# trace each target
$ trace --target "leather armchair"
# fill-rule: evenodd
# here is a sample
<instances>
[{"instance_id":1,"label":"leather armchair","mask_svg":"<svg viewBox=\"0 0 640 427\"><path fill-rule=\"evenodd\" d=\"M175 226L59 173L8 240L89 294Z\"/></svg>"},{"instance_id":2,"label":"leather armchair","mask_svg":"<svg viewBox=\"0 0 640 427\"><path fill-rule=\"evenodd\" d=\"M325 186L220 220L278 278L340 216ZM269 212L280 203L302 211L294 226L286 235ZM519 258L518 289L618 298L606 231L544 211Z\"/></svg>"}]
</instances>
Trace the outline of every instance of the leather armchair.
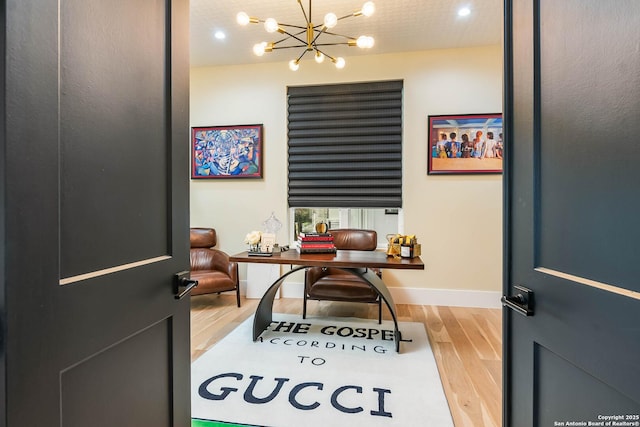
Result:
<instances>
[{"instance_id":1,"label":"leather armchair","mask_svg":"<svg viewBox=\"0 0 640 427\"><path fill-rule=\"evenodd\" d=\"M217 293L235 290L236 292L237 306L240 307L240 293L239 286L238 267L237 263L229 261L229 256L224 252L213 248L217 243L217 238L215 229L209 228L190 228L190 257L191 279L198 281L198 286L192 290L191 295L197 295L211 293Z\"/></svg>"},{"instance_id":2,"label":"leather armchair","mask_svg":"<svg viewBox=\"0 0 640 427\"><path fill-rule=\"evenodd\" d=\"M352 274L337 268L327 267L311 267L305 270L305 289L303 299L303 318L306 318L307 300L322 300L369 303L378 304L378 319L380 324L382 319L382 300L367 282ZM338 250L353 250L374 251L377 246L377 233L373 230L349 229L336 229L328 231L334 236L334 244ZM378 269L374 269L375 273L380 277L382 272Z\"/></svg>"}]
</instances>

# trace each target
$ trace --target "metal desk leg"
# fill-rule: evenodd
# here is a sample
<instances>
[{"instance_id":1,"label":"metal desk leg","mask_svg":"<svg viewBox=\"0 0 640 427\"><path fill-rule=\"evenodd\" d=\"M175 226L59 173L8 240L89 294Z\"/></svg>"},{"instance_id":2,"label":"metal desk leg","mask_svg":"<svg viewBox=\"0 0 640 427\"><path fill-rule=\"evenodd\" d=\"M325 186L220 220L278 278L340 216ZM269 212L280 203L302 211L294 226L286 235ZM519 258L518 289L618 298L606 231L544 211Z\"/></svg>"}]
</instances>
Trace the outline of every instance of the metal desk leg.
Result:
<instances>
[{"instance_id":1,"label":"metal desk leg","mask_svg":"<svg viewBox=\"0 0 640 427\"><path fill-rule=\"evenodd\" d=\"M384 301L390 312L394 323L394 336L396 352L400 353L400 343L402 339L400 330L399 330L394 301L388 289L382 280L374 273L368 269L363 273L357 269L342 269L345 271L350 271L351 273L360 277L368 283L378 294L380 298Z\"/></svg>"},{"instance_id":2,"label":"metal desk leg","mask_svg":"<svg viewBox=\"0 0 640 427\"><path fill-rule=\"evenodd\" d=\"M265 293L259 302L254 319L253 332L253 340L256 341L263 331L265 331L272 321L272 312L275 296L284 279L289 275L300 270L308 268L307 266L298 266L283 275L274 282ZM334 267L357 276L361 278L371 286L385 303L391 314L394 325L394 336L396 352L400 352L401 332L399 331L395 307L392 297L388 289L384 283L378 276L368 269L363 272L362 269Z\"/></svg>"},{"instance_id":3,"label":"metal desk leg","mask_svg":"<svg viewBox=\"0 0 640 427\"><path fill-rule=\"evenodd\" d=\"M265 331L272 321L272 312L275 296L280 286L286 277L291 274L300 270L307 268L306 266L298 266L283 275L279 278L270 286L261 299L259 303L254 317L253 332L253 341L256 341L262 332Z\"/></svg>"}]
</instances>

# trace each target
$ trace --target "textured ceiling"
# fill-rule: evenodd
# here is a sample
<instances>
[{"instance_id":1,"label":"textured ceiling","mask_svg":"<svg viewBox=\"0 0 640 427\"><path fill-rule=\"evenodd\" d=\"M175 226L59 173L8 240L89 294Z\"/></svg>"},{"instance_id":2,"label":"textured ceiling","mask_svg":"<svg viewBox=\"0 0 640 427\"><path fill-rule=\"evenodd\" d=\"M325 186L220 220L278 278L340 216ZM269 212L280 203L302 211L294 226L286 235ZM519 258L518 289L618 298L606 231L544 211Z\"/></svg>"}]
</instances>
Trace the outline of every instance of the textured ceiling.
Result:
<instances>
[{"instance_id":1,"label":"textured ceiling","mask_svg":"<svg viewBox=\"0 0 640 427\"><path fill-rule=\"evenodd\" d=\"M337 46L327 48L327 54L334 56L342 56L348 61L349 56L435 49L467 47L502 44L502 0L375 0L376 12L372 17L352 17L340 21L334 32L350 36L369 35L375 37L375 46L371 49L360 49L355 47ZM190 46L191 66L241 64L274 61L288 61L298 56L303 49L281 49L257 58L252 52L253 44L264 41L276 41L282 37L265 32L263 24L253 24L243 27L236 24L236 14L241 11L262 19L272 17L281 22L304 26L304 18L297 0L191 0ZM321 23L326 13L333 12L340 17L360 9L365 0L312 0L312 23L317 24ZM459 17L456 10L465 5L472 10L468 17ZM224 40L214 39L213 32L223 30L227 36ZM304 7L308 10L308 0L301 0ZM304 60L312 58L308 53Z\"/></svg>"}]
</instances>

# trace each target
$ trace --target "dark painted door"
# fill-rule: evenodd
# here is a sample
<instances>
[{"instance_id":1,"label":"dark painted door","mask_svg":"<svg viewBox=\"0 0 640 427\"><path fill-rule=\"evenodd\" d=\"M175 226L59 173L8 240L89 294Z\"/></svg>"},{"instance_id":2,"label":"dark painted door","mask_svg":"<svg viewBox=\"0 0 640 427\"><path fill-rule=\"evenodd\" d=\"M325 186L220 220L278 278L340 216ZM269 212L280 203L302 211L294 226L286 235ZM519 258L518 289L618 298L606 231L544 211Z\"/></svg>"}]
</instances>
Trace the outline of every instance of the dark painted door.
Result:
<instances>
[{"instance_id":1,"label":"dark painted door","mask_svg":"<svg viewBox=\"0 0 640 427\"><path fill-rule=\"evenodd\" d=\"M6 97L2 138L3 244L2 352L3 404L0 425L17 426L189 426L189 301L173 299L172 274L188 268L188 2L180 0L9 0L1 2L3 26L3 87Z\"/></svg>"},{"instance_id":2,"label":"dark painted door","mask_svg":"<svg viewBox=\"0 0 640 427\"><path fill-rule=\"evenodd\" d=\"M506 2L506 60L505 119L509 148L505 178L506 194L505 295L516 296L516 284L534 291L534 316L526 317L507 307L504 311L505 398L505 426L624 425L639 425L640 403L640 249L640 189L640 2L636 0L514 0ZM631 424L605 424L613 421Z\"/></svg>"}]
</instances>

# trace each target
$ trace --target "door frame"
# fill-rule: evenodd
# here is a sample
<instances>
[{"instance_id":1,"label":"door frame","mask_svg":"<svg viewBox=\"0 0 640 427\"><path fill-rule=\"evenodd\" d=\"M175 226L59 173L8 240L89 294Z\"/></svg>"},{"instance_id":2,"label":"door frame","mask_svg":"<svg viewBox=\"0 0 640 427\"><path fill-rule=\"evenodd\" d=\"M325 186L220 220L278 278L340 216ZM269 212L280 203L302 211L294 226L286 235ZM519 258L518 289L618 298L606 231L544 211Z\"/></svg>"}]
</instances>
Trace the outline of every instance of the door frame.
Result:
<instances>
[{"instance_id":1,"label":"door frame","mask_svg":"<svg viewBox=\"0 0 640 427\"><path fill-rule=\"evenodd\" d=\"M512 54L512 4L511 0L504 0L503 5L503 59L503 141L511 141L511 131L513 124L511 114L513 107L513 98L511 88L513 83L513 71L511 66ZM506 143L503 152L503 256L502 295L510 295L510 285L511 281L510 270L511 261L510 257L511 245L510 183L512 178L513 170L509 147ZM511 403L508 398L510 394L511 363L510 358L506 357L505 344L511 341L510 330L510 321L511 311L502 307L502 346L503 350L502 365L502 424L505 425L510 418L511 412Z\"/></svg>"}]
</instances>

